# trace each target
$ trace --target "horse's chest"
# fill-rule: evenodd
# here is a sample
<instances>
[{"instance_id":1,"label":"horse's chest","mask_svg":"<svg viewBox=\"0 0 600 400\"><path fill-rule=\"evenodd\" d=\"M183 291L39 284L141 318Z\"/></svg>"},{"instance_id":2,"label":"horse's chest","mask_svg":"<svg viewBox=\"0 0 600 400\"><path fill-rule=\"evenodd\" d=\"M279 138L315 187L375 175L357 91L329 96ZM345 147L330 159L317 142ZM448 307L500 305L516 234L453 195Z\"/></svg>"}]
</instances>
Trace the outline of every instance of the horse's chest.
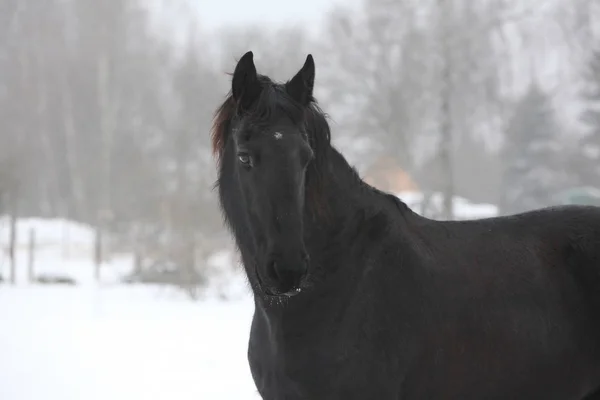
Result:
<instances>
[{"instance_id":1,"label":"horse's chest","mask_svg":"<svg viewBox=\"0 0 600 400\"><path fill-rule=\"evenodd\" d=\"M251 341L249 352L250 368L259 393L266 400L316 400L325 399L329 400L342 399L347 400L371 398L390 399L397 398L389 392L397 393L398 386L391 388L382 383L389 379L381 362L374 368L371 362L352 350L360 345L349 345L338 340L329 340L314 344L308 342L304 345L276 346L264 339Z\"/></svg>"},{"instance_id":2,"label":"horse's chest","mask_svg":"<svg viewBox=\"0 0 600 400\"><path fill-rule=\"evenodd\" d=\"M335 370L336 365L333 354L326 352L318 352L308 346L301 352L293 348L282 345L275 346L261 339L259 344L255 342L249 349L249 362L253 377L259 392L265 400L271 400L288 399L292 400L301 399L317 399L325 392L329 392L328 388L335 377L327 371Z\"/></svg>"}]
</instances>

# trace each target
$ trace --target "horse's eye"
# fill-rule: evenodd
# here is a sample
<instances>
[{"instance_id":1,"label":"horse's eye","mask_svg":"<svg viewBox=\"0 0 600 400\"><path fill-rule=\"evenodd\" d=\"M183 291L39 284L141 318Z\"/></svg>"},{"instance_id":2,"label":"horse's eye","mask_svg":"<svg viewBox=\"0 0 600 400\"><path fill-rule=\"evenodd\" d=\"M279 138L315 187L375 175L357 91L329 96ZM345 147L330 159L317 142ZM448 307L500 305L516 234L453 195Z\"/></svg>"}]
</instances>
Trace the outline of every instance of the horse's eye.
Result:
<instances>
[{"instance_id":1,"label":"horse's eye","mask_svg":"<svg viewBox=\"0 0 600 400\"><path fill-rule=\"evenodd\" d=\"M241 163L246 166L249 166L251 163L251 159L248 153L238 153L238 158L240 162Z\"/></svg>"}]
</instances>

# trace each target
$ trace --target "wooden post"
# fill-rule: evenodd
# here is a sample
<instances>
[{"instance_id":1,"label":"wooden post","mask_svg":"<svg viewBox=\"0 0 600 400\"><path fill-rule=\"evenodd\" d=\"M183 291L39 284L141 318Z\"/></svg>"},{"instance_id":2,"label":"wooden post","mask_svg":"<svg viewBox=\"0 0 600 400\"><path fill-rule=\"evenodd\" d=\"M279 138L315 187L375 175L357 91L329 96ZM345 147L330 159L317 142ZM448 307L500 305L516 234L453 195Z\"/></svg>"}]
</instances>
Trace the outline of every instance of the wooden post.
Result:
<instances>
[{"instance_id":1,"label":"wooden post","mask_svg":"<svg viewBox=\"0 0 600 400\"><path fill-rule=\"evenodd\" d=\"M103 261L102 254L102 229L99 225L96 227L95 244L95 252L94 257L95 267L94 274L96 282L100 282L100 273L101 265Z\"/></svg>"},{"instance_id":2,"label":"wooden post","mask_svg":"<svg viewBox=\"0 0 600 400\"><path fill-rule=\"evenodd\" d=\"M30 284L34 282L35 278L34 268L35 262L36 238L35 230L32 227L29 232L29 237L28 260L28 281Z\"/></svg>"},{"instance_id":3,"label":"wooden post","mask_svg":"<svg viewBox=\"0 0 600 400\"><path fill-rule=\"evenodd\" d=\"M98 211L96 227L95 248L95 278L97 282L100 282L101 271L102 263L107 262L110 256L110 252L105 245L109 243L108 241L111 224L113 220L113 214L108 208Z\"/></svg>"},{"instance_id":4,"label":"wooden post","mask_svg":"<svg viewBox=\"0 0 600 400\"><path fill-rule=\"evenodd\" d=\"M197 300L197 274L195 262L195 243L193 236L190 234L188 234L184 241L184 245L182 249L182 253L183 265L185 269L187 280L184 284L188 289L189 294L193 300Z\"/></svg>"},{"instance_id":5,"label":"wooden post","mask_svg":"<svg viewBox=\"0 0 600 400\"><path fill-rule=\"evenodd\" d=\"M136 276L139 276L142 270L142 250L141 246L137 245L139 246L135 246L134 250L133 271Z\"/></svg>"},{"instance_id":6,"label":"wooden post","mask_svg":"<svg viewBox=\"0 0 600 400\"><path fill-rule=\"evenodd\" d=\"M9 245L10 271L10 283L15 286L16 283L16 254L17 232L17 206L16 195L13 190L10 193L10 232Z\"/></svg>"},{"instance_id":7,"label":"wooden post","mask_svg":"<svg viewBox=\"0 0 600 400\"><path fill-rule=\"evenodd\" d=\"M132 234L132 239L134 253L133 268L133 272L137 277L141 273L142 267L142 254L143 250L141 234L141 229L136 226L134 226Z\"/></svg>"}]
</instances>

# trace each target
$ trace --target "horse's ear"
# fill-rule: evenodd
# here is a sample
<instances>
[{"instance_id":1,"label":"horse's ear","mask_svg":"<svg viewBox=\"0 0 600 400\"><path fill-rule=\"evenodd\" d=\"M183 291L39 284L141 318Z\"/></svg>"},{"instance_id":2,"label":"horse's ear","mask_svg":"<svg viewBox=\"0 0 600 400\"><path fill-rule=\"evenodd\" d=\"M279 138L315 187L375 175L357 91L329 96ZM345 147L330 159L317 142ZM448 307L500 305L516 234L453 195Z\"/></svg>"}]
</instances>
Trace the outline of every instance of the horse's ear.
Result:
<instances>
[{"instance_id":1,"label":"horse's ear","mask_svg":"<svg viewBox=\"0 0 600 400\"><path fill-rule=\"evenodd\" d=\"M303 66L293 78L285 84L286 90L290 96L304 106L307 106L313 98L313 92L315 76L315 67L314 60L311 54L309 54Z\"/></svg>"},{"instance_id":2,"label":"horse's ear","mask_svg":"<svg viewBox=\"0 0 600 400\"><path fill-rule=\"evenodd\" d=\"M253 58L253 51L249 51L241 57L236 66L232 79L232 94L233 98L243 112L249 109L260 94L261 88Z\"/></svg>"}]
</instances>

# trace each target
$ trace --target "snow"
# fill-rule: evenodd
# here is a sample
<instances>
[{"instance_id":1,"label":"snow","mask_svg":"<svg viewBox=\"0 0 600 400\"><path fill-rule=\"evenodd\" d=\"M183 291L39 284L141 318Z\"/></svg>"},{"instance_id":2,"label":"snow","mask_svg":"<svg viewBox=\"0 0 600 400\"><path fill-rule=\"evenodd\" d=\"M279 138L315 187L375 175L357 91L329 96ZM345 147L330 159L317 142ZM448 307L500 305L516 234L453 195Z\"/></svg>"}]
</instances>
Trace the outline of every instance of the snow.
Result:
<instances>
[{"instance_id":1,"label":"snow","mask_svg":"<svg viewBox=\"0 0 600 400\"><path fill-rule=\"evenodd\" d=\"M0 400L77 399L163 399L184 400L189 399L240 400L259 399L246 360L247 343L253 306L248 288L240 269L234 267L234 256L228 251L217 252L208 261L212 284L202 301L192 302L182 292L153 286L119 284L119 278L131 270L131 255L116 256L102 266L101 283L96 283L93 277L93 230L89 227L62 220L23 219L18 222L17 271L17 286L0 284ZM28 234L30 227L35 229L39 245L36 255L35 273L45 272L70 276L77 281L77 286L55 286L28 284L26 275ZM4 217L0 221L0 271L6 279L8 272L8 258L5 253L8 242L8 221Z\"/></svg>"},{"instance_id":2,"label":"snow","mask_svg":"<svg viewBox=\"0 0 600 400\"><path fill-rule=\"evenodd\" d=\"M148 288L134 288L118 287L102 288L97 295L84 288L75 288L1 287L0 292L0 317L3 323L0 331L0 398L4 400L75 399L105 400L158 399L184 400L188 399L239 400L258 399L246 359L247 340L253 307L249 300L226 302L213 300L196 303L184 299L161 298Z\"/></svg>"},{"instance_id":3,"label":"snow","mask_svg":"<svg viewBox=\"0 0 600 400\"><path fill-rule=\"evenodd\" d=\"M476 204L460 196L454 196L453 201L453 207L454 219L460 220L476 219L494 217L499 215L498 207L492 204L480 203L482 204ZM421 213L421 206L425 197L423 193L414 191L405 191L396 194L396 196L408 205L414 212ZM443 197L442 193L436 192L431 194L429 201L428 212L434 211L438 216L442 208Z\"/></svg>"}]
</instances>

